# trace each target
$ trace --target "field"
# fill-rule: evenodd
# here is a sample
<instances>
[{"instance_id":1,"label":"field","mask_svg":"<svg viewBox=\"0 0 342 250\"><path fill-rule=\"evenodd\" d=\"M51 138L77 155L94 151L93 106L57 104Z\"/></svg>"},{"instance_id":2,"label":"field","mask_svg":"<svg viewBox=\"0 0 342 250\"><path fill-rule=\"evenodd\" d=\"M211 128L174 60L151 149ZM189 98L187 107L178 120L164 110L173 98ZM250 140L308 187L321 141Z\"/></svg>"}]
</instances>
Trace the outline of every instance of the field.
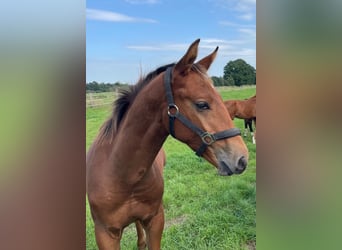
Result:
<instances>
[{"instance_id":1,"label":"field","mask_svg":"<svg viewBox=\"0 0 342 250\"><path fill-rule=\"evenodd\" d=\"M162 240L162 250L201 250L210 249L215 250L256 249L256 148L250 137L244 138L250 154L247 170L242 174L229 177L219 176L215 168L204 160L200 159L188 147L169 136L164 146L167 156L167 164L164 171L165 187L163 199L165 211L165 225ZM96 136L100 126L107 117L111 111L111 105L99 107L87 108L86 117L87 132L86 137L86 150ZM254 85L253 87L234 88L224 87L218 89L223 99L243 99L254 95L256 90ZM125 229L121 243L121 249L136 250L136 234L134 224ZM97 249L95 241L93 224L90 214L88 203L86 203L86 224L87 250ZM234 122L237 127L243 130L243 121L235 118Z\"/></svg>"}]
</instances>

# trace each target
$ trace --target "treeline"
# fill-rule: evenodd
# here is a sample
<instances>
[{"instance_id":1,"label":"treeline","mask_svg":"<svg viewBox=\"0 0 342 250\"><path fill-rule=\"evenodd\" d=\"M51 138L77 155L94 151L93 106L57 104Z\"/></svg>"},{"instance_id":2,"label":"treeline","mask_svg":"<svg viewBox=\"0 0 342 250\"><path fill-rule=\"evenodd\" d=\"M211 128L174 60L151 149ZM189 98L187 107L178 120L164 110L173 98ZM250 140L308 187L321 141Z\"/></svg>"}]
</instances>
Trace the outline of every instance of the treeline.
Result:
<instances>
[{"instance_id":1,"label":"treeline","mask_svg":"<svg viewBox=\"0 0 342 250\"><path fill-rule=\"evenodd\" d=\"M95 81L91 82L86 84L86 91L87 93L92 92L98 93L103 92L112 92L116 90L117 88L128 87L128 84L126 83L122 83L118 82L114 83L99 83Z\"/></svg>"},{"instance_id":2,"label":"treeline","mask_svg":"<svg viewBox=\"0 0 342 250\"><path fill-rule=\"evenodd\" d=\"M247 63L242 59L238 59L234 61L229 61L224 68L224 73L223 77L212 76L211 78L213 82L214 86L234 86L251 85L256 84L256 69ZM86 84L86 92L109 92L113 91L117 88L127 87L129 85L126 83L122 83L118 82L114 83L98 83L95 81Z\"/></svg>"}]
</instances>

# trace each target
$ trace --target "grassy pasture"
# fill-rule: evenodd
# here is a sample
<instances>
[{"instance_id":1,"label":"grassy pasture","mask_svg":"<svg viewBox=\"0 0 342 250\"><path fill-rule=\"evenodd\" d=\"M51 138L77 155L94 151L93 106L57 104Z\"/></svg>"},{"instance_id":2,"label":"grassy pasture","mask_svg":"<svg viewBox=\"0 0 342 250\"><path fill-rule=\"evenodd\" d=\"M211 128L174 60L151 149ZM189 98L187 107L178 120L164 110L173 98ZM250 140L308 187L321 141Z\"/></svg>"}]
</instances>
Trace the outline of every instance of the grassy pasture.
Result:
<instances>
[{"instance_id":1,"label":"grassy pasture","mask_svg":"<svg viewBox=\"0 0 342 250\"><path fill-rule=\"evenodd\" d=\"M86 96L86 107L93 107L104 106L109 104L112 103L113 99L115 99L117 95L117 93L115 92L102 92L100 93L87 93Z\"/></svg>"},{"instance_id":2,"label":"grassy pasture","mask_svg":"<svg viewBox=\"0 0 342 250\"><path fill-rule=\"evenodd\" d=\"M197 157L188 147L169 136L164 146L167 156L167 164L164 171L165 188L163 199L165 211L165 224L162 241L162 250L186 250L193 249L200 250L211 249L215 250L238 249L255 249L256 241L256 148L250 137L244 138L250 154L248 169L241 175L236 175L229 177L218 176L216 169L204 160ZM97 134L99 128L111 111L111 105L93 108L87 108L86 115L86 148L87 150ZM255 86L242 88L226 87L218 89L223 99L243 99L255 95ZM87 202L86 207L86 224L87 250L97 249L94 234L94 228ZM134 224L125 229L121 243L121 248L131 250L136 249L136 234ZM234 122L237 127L243 129L243 121L235 118Z\"/></svg>"}]
</instances>

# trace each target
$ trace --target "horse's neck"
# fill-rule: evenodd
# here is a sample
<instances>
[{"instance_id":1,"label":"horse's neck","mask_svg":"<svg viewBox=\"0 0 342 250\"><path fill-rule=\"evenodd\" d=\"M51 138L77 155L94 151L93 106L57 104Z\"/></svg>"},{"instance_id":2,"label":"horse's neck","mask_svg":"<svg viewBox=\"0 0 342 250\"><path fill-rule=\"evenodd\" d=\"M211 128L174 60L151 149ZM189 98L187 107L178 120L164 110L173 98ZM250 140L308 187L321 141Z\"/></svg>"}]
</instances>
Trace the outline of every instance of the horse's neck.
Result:
<instances>
[{"instance_id":1,"label":"horse's neck","mask_svg":"<svg viewBox=\"0 0 342 250\"><path fill-rule=\"evenodd\" d=\"M234 101L231 106L231 111L229 111L233 114L232 115L233 118L237 116L238 114L238 112L237 101Z\"/></svg>"},{"instance_id":2,"label":"horse's neck","mask_svg":"<svg viewBox=\"0 0 342 250\"><path fill-rule=\"evenodd\" d=\"M163 113L168 111L161 109L166 102L163 84L156 82L152 82L139 93L134 102L128 111L122 123L114 140L111 156L111 161L113 164L113 171L117 177L125 180L125 182L134 183L140 179L151 167L154 160L168 135L168 132L162 122Z\"/></svg>"},{"instance_id":3,"label":"horse's neck","mask_svg":"<svg viewBox=\"0 0 342 250\"><path fill-rule=\"evenodd\" d=\"M247 103L247 100L239 100L237 101L236 102L236 115L239 119L240 118L244 119L244 110Z\"/></svg>"}]
</instances>

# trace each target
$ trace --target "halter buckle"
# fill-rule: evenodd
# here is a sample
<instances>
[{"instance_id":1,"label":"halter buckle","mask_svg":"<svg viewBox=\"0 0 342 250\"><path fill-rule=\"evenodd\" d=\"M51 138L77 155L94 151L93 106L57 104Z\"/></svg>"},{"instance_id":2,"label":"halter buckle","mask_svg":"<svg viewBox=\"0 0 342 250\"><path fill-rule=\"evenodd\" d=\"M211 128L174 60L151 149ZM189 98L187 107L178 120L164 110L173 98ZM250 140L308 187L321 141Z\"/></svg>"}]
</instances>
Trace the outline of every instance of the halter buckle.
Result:
<instances>
[{"instance_id":1,"label":"halter buckle","mask_svg":"<svg viewBox=\"0 0 342 250\"><path fill-rule=\"evenodd\" d=\"M204 132L200 137L201 137L203 143L209 146L209 145L213 144L216 140L214 136L212 136L214 135L208 132Z\"/></svg>"},{"instance_id":2,"label":"halter buckle","mask_svg":"<svg viewBox=\"0 0 342 250\"><path fill-rule=\"evenodd\" d=\"M171 117L176 117L179 113L179 109L176 104L169 104L168 106L168 110L167 112L170 118Z\"/></svg>"}]
</instances>

